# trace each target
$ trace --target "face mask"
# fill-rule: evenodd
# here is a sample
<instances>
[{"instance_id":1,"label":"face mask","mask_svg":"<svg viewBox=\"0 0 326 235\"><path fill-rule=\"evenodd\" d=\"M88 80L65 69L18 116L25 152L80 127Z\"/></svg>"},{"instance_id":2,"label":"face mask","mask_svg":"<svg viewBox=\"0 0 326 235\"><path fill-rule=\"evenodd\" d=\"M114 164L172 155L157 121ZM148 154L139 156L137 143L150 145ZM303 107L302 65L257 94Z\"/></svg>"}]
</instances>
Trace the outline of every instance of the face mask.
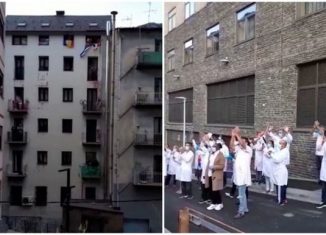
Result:
<instances>
[{"instance_id":1,"label":"face mask","mask_svg":"<svg viewBox=\"0 0 326 235\"><path fill-rule=\"evenodd\" d=\"M267 144L268 148L271 148L273 146L271 144Z\"/></svg>"},{"instance_id":2,"label":"face mask","mask_svg":"<svg viewBox=\"0 0 326 235\"><path fill-rule=\"evenodd\" d=\"M190 148L189 146L186 146L185 149L186 150L188 151Z\"/></svg>"},{"instance_id":3,"label":"face mask","mask_svg":"<svg viewBox=\"0 0 326 235\"><path fill-rule=\"evenodd\" d=\"M214 147L212 149L213 154L214 153L215 153L217 149Z\"/></svg>"},{"instance_id":4,"label":"face mask","mask_svg":"<svg viewBox=\"0 0 326 235\"><path fill-rule=\"evenodd\" d=\"M212 140L209 141L210 146L213 146L214 145L214 141Z\"/></svg>"}]
</instances>

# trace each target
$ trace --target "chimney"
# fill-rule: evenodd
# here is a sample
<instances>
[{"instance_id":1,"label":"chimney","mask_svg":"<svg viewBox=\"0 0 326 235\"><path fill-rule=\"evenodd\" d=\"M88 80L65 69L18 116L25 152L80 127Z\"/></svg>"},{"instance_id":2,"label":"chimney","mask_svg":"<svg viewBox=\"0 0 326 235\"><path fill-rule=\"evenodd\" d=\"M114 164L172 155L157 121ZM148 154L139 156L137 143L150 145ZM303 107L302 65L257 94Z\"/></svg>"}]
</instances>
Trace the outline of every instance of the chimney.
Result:
<instances>
[{"instance_id":1,"label":"chimney","mask_svg":"<svg viewBox=\"0 0 326 235\"><path fill-rule=\"evenodd\" d=\"M59 10L57 11L56 12L56 16L64 16L65 15L65 11Z\"/></svg>"}]
</instances>

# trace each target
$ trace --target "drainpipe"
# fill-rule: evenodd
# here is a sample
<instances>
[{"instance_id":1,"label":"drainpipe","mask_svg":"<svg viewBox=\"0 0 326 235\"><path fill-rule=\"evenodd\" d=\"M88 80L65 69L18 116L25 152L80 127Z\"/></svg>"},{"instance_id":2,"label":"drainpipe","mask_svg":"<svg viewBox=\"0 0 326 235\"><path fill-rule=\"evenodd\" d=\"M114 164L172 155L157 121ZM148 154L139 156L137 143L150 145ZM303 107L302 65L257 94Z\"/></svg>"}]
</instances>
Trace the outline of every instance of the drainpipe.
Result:
<instances>
[{"instance_id":1,"label":"drainpipe","mask_svg":"<svg viewBox=\"0 0 326 235\"><path fill-rule=\"evenodd\" d=\"M109 173L110 171L109 177L110 199L112 206L113 204L113 200L116 200L116 192L115 187L117 183L118 182L114 182L114 173L115 169L116 157L114 153L115 143L115 138L116 138L114 130L114 120L115 88L115 54L116 32L115 28L116 20L116 16L118 13L117 11L113 11L111 12L112 18L112 24L111 47L111 58L110 63L111 61L110 78L110 91L109 95L110 99L110 111L109 113L110 117L109 142Z\"/></svg>"}]
</instances>

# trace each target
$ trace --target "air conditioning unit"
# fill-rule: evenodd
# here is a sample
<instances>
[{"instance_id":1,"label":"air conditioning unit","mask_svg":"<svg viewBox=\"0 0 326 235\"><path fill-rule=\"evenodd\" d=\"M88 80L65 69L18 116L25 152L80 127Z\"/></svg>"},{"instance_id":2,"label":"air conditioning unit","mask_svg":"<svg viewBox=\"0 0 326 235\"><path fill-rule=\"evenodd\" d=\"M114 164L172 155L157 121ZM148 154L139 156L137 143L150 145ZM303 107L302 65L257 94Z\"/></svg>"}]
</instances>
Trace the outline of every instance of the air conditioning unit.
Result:
<instances>
[{"instance_id":1,"label":"air conditioning unit","mask_svg":"<svg viewBox=\"0 0 326 235\"><path fill-rule=\"evenodd\" d=\"M22 198L22 206L32 206L33 204L33 197L31 196L25 196L23 197Z\"/></svg>"}]
</instances>

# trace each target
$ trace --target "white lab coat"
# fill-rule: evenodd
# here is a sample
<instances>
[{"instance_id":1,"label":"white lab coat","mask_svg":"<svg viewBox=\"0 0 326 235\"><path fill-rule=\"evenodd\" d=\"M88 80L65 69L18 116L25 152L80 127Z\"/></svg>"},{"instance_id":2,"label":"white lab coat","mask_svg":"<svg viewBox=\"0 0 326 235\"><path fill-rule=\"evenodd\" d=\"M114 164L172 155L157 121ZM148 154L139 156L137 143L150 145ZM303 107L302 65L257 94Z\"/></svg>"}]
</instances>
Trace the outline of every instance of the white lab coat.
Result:
<instances>
[{"instance_id":1,"label":"white lab coat","mask_svg":"<svg viewBox=\"0 0 326 235\"><path fill-rule=\"evenodd\" d=\"M287 185L288 181L288 171L286 166L290 155L289 153L289 149L287 148L285 148L272 154L271 155L274 164L273 167L272 182L277 185L280 186Z\"/></svg>"},{"instance_id":2,"label":"white lab coat","mask_svg":"<svg viewBox=\"0 0 326 235\"><path fill-rule=\"evenodd\" d=\"M182 154L181 155L181 168L180 181L185 182L191 182L192 180L192 166L194 157L194 153L193 152L189 150L190 151L186 151Z\"/></svg>"},{"instance_id":3,"label":"white lab coat","mask_svg":"<svg viewBox=\"0 0 326 235\"><path fill-rule=\"evenodd\" d=\"M268 153L270 150L273 154L275 151L273 147L267 148L266 146L263 151L263 166L262 171L263 175L267 177L272 178L273 170L274 163L272 158L271 157Z\"/></svg>"},{"instance_id":4,"label":"white lab coat","mask_svg":"<svg viewBox=\"0 0 326 235\"><path fill-rule=\"evenodd\" d=\"M176 152L174 153L172 158L175 169L175 179L179 181L180 181L181 177L181 154L180 152Z\"/></svg>"},{"instance_id":5,"label":"white lab coat","mask_svg":"<svg viewBox=\"0 0 326 235\"><path fill-rule=\"evenodd\" d=\"M248 145L245 149L235 147L235 158L233 170L233 181L235 185L240 186L244 185L249 186L252 184L251 177L251 173L250 166L252 154L252 150Z\"/></svg>"},{"instance_id":6,"label":"white lab coat","mask_svg":"<svg viewBox=\"0 0 326 235\"><path fill-rule=\"evenodd\" d=\"M323 150L321 150L323 149L318 147L322 144L323 139L323 135L320 135L318 132L316 142L316 148L315 155L319 156L323 156L324 154Z\"/></svg>"},{"instance_id":7,"label":"white lab coat","mask_svg":"<svg viewBox=\"0 0 326 235\"><path fill-rule=\"evenodd\" d=\"M209 156L210 156L208 149L205 148L201 151L203 152L202 156L201 167L202 165L201 179L201 183L204 184L205 184L205 177L206 167L208 167Z\"/></svg>"},{"instance_id":8,"label":"white lab coat","mask_svg":"<svg viewBox=\"0 0 326 235\"><path fill-rule=\"evenodd\" d=\"M286 147L289 151L290 153L290 146L293 140L292 134L288 133L284 136L281 138L277 135L273 134L275 133L270 132L269 134L272 138L274 142L274 144L276 151L280 151L280 147L281 149L279 142L282 139L286 141L287 142L287 146ZM286 162L286 165L290 165L290 154Z\"/></svg>"},{"instance_id":9,"label":"white lab coat","mask_svg":"<svg viewBox=\"0 0 326 235\"><path fill-rule=\"evenodd\" d=\"M166 176L168 171L168 168L170 168L169 163L170 163L171 151L172 150L168 149L164 151L164 159L165 163L164 161L163 171L163 175Z\"/></svg>"},{"instance_id":10,"label":"white lab coat","mask_svg":"<svg viewBox=\"0 0 326 235\"><path fill-rule=\"evenodd\" d=\"M322 151L323 152L323 156L321 165L320 176L320 180L326 182L326 142L322 144L322 140L321 143L320 141L316 147L316 148L318 151Z\"/></svg>"},{"instance_id":11,"label":"white lab coat","mask_svg":"<svg viewBox=\"0 0 326 235\"><path fill-rule=\"evenodd\" d=\"M225 165L223 170L224 172L227 171L228 162L227 159L229 155L229 148L224 144L222 144L222 149L220 151L222 152L225 159Z\"/></svg>"},{"instance_id":12,"label":"white lab coat","mask_svg":"<svg viewBox=\"0 0 326 235\"><path fill-rule=\"evenodd\" d=\"M263 155L264 155L263 151L265 143L264 142L262 139L263 138L260 138L253 147L255 150L255 159L254 166L255 170L260 171L262 171L263 167Z\"/></svg>"},{"instance_id":13,"label":"white lab coat","mask_svg":"<svg viewBox=\"0 0 326 235\"><path fill-rule=\"evenodd\" d=\"M172 151L171 150L169 159L168 174L171 175L175 175L176 173L176 167L177 163L173 160L173 155L174 157L175 153L176 152Z\"/></svg>"}]
</instances>

